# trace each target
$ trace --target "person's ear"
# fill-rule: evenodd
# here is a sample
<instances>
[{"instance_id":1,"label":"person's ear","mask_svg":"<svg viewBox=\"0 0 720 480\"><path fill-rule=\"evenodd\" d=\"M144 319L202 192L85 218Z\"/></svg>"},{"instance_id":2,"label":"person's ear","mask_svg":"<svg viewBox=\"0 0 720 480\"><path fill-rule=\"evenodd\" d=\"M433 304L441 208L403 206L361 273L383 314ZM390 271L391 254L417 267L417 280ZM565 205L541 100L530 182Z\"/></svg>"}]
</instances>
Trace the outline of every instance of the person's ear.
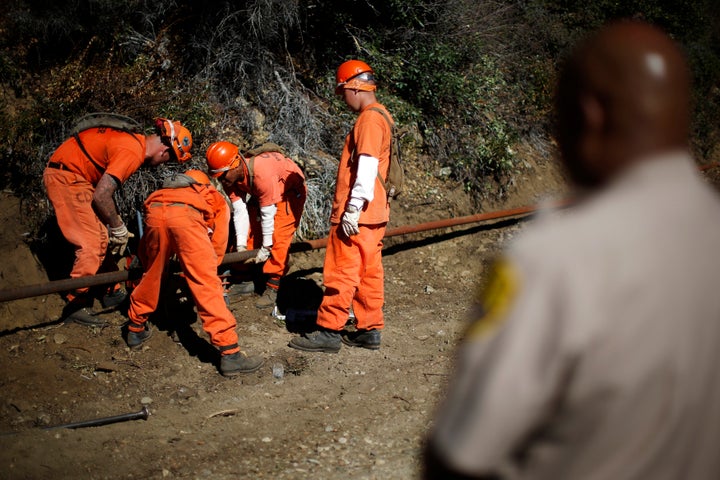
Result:
<instances>
[{"instance_id":1,"label":"person's ear","mask_svg":"<svg viewBox=\"0 0 720 480\"><path fill-rule=\"evenodd\" d=\"M580 106L585 127L588 131L595 132L600 132L604 130L606 118L604 109L598 98L592 95L582 95L580 99Z\"/></svg>"}]
</instances>

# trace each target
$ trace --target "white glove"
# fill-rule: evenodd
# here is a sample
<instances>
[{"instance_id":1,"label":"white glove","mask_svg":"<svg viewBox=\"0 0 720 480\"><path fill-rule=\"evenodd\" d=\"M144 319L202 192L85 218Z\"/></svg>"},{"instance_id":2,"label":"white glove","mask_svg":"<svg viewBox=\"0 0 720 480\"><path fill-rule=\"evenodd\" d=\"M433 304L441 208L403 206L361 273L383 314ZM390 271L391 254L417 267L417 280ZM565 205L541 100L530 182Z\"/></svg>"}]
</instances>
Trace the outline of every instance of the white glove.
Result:
<instances>
[{"instance_id":1,"label":"white glove","mask_svg":"<svg viewBox=\"0 0 720 480\"><path fill-rule=\"evenodd\" d=\"M262 263L268 260L270 256L270 251L272 247L273 246L265 247L267 246L262 246L258 251L254 260L255 263Z\"/></svg>"},{"instance_id":2,"label":"white glove","mask_svg":"<svg viewBox=\"0 0 720 480\"><path fill-rule=\"evenodd\" d=\"M342 217L341 224L342 231L344 232L347 237L358 234L359 232L358 221L360 217L360 210L356 205L349 204L346 209Z\"/></svg>"},{"instance_id":3,"label":"white glove","mask_svg":"<svg viewBox=\"0 0 720 480\"><path fill-rule=\"evenodd\" d=\"M111 255L123 255L127 246L129 239L134 237L134 235L128 231L124 223L117 227L109 227L109 234L108 244Z\"/></svg>"}]
</instances>

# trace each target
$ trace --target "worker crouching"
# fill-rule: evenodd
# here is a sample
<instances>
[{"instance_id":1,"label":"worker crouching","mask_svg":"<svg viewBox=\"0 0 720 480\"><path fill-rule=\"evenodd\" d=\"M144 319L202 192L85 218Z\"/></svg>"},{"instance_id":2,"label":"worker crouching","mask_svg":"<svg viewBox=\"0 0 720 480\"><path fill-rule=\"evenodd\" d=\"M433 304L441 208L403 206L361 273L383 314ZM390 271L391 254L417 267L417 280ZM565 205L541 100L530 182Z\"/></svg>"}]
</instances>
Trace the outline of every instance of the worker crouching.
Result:
<instances>
[{"instance_id":1,"label":"worker crouching","mask_svg":"<svg viewBox=\"0 0 720 480\"><path fill-rule=\"evenodd\" d=\"M152 335L146 323L150 315L157 309L160 297L162 279L172 256L176 254L194 301L204 329L209 335L212 343L221 353L220 371L225 377L257 371L264 362L261 358L247 355L240 350L236 330L236 320L224 301L221 281L217 274L217 268L227 247L230 213L224 197L211 185L208 176L199 170L191 170L166 181L160 189L152 193L145 202L145 228L139 251L140 259L145 269L143 276L130 297L127 343L131 348L138 347Z\"/></svg>"},{"instance_id":2,"label":"worker crouching","mask_svg":"<svg viewBox=\"0 0 720 480\"><path fill-rule=\"evenodd\" d=\"M233 208L233 222L236 234L236 247L238 251L258 249L257 255L249 261L262 265L262 272L265 278L265 290L255 307L262 309L273 309L276 305L277 295L282 279L289 271L289 249L294 235L300 223L307 194L304 175L300 167L282 152L282 147L269 143L241 154L238 146L228 141L214 142L208 149L206 155L210 175L218 179L231 200ZM252 287L244 291L253 292Z\"/></svg>"}]
</instances>

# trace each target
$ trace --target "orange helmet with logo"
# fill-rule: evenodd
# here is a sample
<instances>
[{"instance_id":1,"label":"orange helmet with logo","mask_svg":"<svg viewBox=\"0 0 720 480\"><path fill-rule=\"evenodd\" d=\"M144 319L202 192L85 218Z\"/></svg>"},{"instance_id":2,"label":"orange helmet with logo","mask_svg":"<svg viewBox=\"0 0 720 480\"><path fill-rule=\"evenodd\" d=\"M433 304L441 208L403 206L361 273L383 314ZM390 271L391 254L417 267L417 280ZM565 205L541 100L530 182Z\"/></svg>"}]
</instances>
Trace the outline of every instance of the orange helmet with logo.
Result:
<instances>
[{"instance_id":1,"label":"orange helmet with logo","mask_svg":"<svg viewBox=\"0 0 720 480\"><path fill-rule=\"evenodd\" d=\"M171 147L178 162L183 163L190 159L192 155L190 151L192 147L192 137L190 131L178 121L174 121L164 118L156 118L155 125L159 135L164 143Z\"/></svg>"},{"instance_id":2,"label":"orange helmet with logo","mask_svg":"<svg viewBox=\"0 0 720 480\"><path fill-rule=\"evenodd\" d=\"M184 174L190 177L200 184L210 184L211 182L207 174L201 171L196 169L185 171Z\"/></svg>"},{"instance_id":3,"label":"orange helmet with logo","mask_svg":"<svg viewBox=\"0 0 720 480\"><path fill-rule=\"evenodd\" d=\"M376 87L374 73L371 67L367 64L359 60L348 60L339 66L336 75L336 85L335 94L341 94L346 89L368 91L375 91Z\"/></svg>"},{"instance_id":4,"label":"orange helmet with logo","mask_svg":"<svg viewBox=\"0 0 720 480\"><path fill-rule=\"evenodd\" d=\"M239 147L230 142L223 141L213 143L209 146L206 152L206 158L208 166L208 172L212 177L217 178L227 171L235 168L240 164Z\"/></svg>"}]
</instances>

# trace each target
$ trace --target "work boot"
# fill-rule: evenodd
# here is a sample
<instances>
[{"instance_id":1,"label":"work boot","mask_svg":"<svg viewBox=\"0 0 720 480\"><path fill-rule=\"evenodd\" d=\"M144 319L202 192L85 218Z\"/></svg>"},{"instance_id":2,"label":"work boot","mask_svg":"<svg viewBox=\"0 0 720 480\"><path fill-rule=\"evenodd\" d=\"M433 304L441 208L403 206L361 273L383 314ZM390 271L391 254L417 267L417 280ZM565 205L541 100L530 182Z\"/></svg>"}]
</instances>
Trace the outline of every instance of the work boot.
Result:
<instances>
[{"instance_id":1,"label":"work boot","mask_svg":"<svg viewBox=\"0 0 720 480\"><path fill-rule=\"evenodd\" d=\"M127 298L127 294L123 289L119 289L104 295L101 299L101 303L104 308L110 308L119 306Z\"/></svg>"},{"instance_id":2,"label":"work boot","mask_svg":"<svg viewBox=\"0 0 720 480\"><path fill-rule=\"evenodd\" d=\"M341 337L339 332L325 329L321 329L313 332L292 338L289 343L290 347L300 350L314 352L337 353L341 347Z\"/></svg>"},{"instance_id":3,"label":"work boot","mask_svg":"<svg viewBox=\"0 0 720 480\"><path fill-rule=\"evenodd\" d=\"M81 297L77 297L66 305L63 310L61 317L66 323L72 322L87 326L100 327L104 327L108 325L108 322L100 316L92 308L92 298L89 299Z\"/></svg>"},{"instance_id":4,"label":"work boot","mask_svg":"<svg viewBox=\"0 0 720 480\"><path fill-rule=\"evenodd\" d=\"M126 344L132 349L136 348L140 346L147 340L152 336L152 331L145 323L143 331L137 332L128 329Z\"/></svg>"},{"instance_id":5,"label":"work boot","mask_svg":"<svg viewBox=\"0 0 720 480\"><path fill-rule=\"evenodd\" d=\"M255 292L255 286L253 281L247 281L234 284L230 287L230 294L246 295L251 294Z\"/></svg>"},{"instance_id":6,"label":"work boot","mask_svg":"<svg viewBox=\"0 0 720 480\"><path fill-rule=\"evenodd\" d=\"M248 356L244 351L241 351L230 354L221 355L220 371L223 376L232 377L237 375L251 373L256 371L263 365L264 361L261 357L255 356Z\"/></svg>"},{"instance_id":7,"label":"work boot","mask_svg":"<svg viewBox=\"0 0 720 480\"><path fill-rule=\"evenodd\" d=\"M259 300L255 304L256 308L261 309L270 309L276 305L277 297L277 289L270 287L266 287L265 291Z\"/></svg>"},{"instance_id":8,"label":"work boot","mask_svg":"<svg viewBox=\"0 0 720 480\"><path fill-rule=\"evenodd\" d=\"M371 330L343 331L341 332L342 342L348 346L359 347L374 350L379 350L381 343L381 330L373 329Z\"/></svg>"}]
</instances>

